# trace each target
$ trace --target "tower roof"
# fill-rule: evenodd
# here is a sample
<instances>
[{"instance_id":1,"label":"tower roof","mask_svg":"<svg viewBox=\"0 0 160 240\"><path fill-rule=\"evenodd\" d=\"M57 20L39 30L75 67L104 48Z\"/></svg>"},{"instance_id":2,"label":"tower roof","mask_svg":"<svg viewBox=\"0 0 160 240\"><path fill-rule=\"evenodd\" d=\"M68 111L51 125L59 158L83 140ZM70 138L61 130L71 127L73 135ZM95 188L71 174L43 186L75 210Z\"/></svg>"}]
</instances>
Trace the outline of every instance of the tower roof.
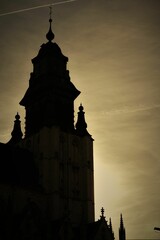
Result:
<instances>
[{"instance_id":1,"label":"tower roof","mask_svg":"<svg viewBox=\"0 0 160 240\"><path fill-rule=\"evenodd\" d=\"M31 60L33 65L33 71L30 75L29 86L23 97L19 103L26 108L25 136L25 137L29 136L37 132L45 126L48 127L57 126L66 131L75 131L74 126L74 101L80 93L80 92L73 84L70 79L69 71L67 68L68 57L64 56L58 44L51 41L54 39L54 35L51 24L52 23L51 12L51 7L50 9L49 30L46 36L48 42L42 44L40 49L36 57Z\"/></svg>"}]
</instances>

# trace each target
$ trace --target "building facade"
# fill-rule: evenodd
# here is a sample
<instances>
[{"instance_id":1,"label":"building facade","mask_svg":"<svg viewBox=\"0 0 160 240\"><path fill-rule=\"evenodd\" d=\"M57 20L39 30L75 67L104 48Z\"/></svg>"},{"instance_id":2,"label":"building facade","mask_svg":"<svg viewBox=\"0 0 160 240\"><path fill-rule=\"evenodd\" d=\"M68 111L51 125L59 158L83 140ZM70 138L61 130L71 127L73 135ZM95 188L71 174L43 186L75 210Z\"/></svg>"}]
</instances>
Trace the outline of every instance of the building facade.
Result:
<instances>
[{"instance_id":1,"label":"building facade","mask_svg":"<svg viewBox=\"0 0 160 240\"><path fill-rule=\"evenodd\" d=\"M54 34L52 31L52 18L49 21L49 30L46 36L47 42L41 45L40 49L36 57L32 59L33 71L30 75L29 86L20 102L25 109L25 131L24 136L21 130L20 114L16 113L13 129L11 133L11 139L6 143L0 143L0 147L1 155L4 156L0 163L0 239L4 239L33 240L49 239L62 240L88 240L92 239L99 240L114 240L111 219L108 223L104 215L104 208L101 209L101 215L99 220L95 221L94 182L93 139L91 135L87 130L87 124L85 120L85 113L82 105L79 105L78 116L75 124L74 119L74 101L81 92L74 85L71 80L67 68L68 57L64 56L58 44L54 42ZM121 215L120 221L119 240L125 240L125 229Z\"/></svg>"}]
</instances>

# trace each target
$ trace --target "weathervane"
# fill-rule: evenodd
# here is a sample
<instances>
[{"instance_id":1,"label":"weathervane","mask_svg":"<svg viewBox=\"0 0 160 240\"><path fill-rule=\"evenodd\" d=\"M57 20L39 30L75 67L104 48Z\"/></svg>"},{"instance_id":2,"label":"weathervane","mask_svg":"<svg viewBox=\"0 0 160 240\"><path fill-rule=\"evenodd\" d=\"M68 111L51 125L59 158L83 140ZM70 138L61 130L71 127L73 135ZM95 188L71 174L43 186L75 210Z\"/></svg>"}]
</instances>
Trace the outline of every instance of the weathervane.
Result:
<instances>
[{"instance_id":1,"label":"weathervane","mask_svg":"<svg viewBox=\"0 0 160 240\"><path fill-rule=\"evenodd\" d=\"M52 21L52 17L51 19L52 15L52 3L49 7L50 11L49 12L49 18L50 16L49 21L50 24L48 34L47 32L46 37L49 41L50 43L54 38L54 33L52 31L52 26L51 25Z\"/></svg>"}]
</instances>

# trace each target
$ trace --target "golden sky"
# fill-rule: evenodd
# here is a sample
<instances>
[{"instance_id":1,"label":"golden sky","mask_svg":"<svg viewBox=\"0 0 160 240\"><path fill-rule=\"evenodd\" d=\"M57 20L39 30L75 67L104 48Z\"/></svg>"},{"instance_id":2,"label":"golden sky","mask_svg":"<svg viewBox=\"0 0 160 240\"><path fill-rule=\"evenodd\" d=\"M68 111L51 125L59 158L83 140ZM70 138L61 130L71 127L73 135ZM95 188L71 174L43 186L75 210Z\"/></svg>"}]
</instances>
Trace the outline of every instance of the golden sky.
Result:
<instances>
[{"instance_id":1,"label":"golden sky","mask_svg":"<svg viewBox=\"0 0 160 240\"><path fill-rule=\"evenodd\" d=\"M111 216L116 239L118 239L118 231L120 215L122 212L128 239L139 238L148 239L160 237L160 233L153 230L155 226L160 226L160 115L160 0L78 0L70 3L60 4L53 7L53 30L55 34L55 41L60 47L64 55L69 57L68 68L70 72L71 81L82 92L75 102L75 122L77 115L78 107L81 102L84 106L88 130L94 139L95 193L95 199L96 221L99 217L101 207L105 207L105 214L107 219ZM28 87L30 74L32 70L31 59L36 56L42 43L46 42L45 34L48 30L49 8L45 7L7 15L2 14L61 1L33 0L1 0L0 15L0 109L0 141L5 142L10 139L14 118L17 112L21 114L22 130L24 126L24 110L19 103Z\"/></svg>"}]
</instances>

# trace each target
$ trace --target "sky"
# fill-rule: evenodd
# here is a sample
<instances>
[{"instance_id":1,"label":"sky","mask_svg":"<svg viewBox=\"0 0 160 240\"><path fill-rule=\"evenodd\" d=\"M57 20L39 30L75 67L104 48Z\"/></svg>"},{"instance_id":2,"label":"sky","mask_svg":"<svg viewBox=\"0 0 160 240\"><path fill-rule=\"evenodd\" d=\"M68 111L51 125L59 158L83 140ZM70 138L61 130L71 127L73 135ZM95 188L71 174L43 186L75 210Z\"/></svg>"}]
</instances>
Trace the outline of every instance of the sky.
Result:
<instances>
[{"instance_id":1,"label":"sky","mask_svg":"<svg viewBox=\"0 0 160 240\"><path fill-rule=\"evenodd\" d=\"M94 140L95 215L95 220L99 220L100 210L104 206L106 219L112 218L112 226L117 240L121 212L123 216L127 239L160 239L160 232L154 231L154 227L160 227L160 120L160 0L77 0L75 1L52 6L52 13L53 23L52 28L55 35L55 41L60 47L64 55L69 58L68 67L72 81L81 94L75 101L75 122L77 117L78 106L83 103L88 130ZM28 87L30 75L33 69L31 59L35 57L43 43L47 42L45 36L48 31L49 7L37 7L62 1L32 0L1 0L0 13L0 31L1 35L0 42L0 142L6 142L10 139L14 121L17 111L21 116L22 131L24 127L24 109L19 103ZM34 8L27 11L16 12L11 14L4 14L29 8Z\"/></svg>"}]
</instances>

